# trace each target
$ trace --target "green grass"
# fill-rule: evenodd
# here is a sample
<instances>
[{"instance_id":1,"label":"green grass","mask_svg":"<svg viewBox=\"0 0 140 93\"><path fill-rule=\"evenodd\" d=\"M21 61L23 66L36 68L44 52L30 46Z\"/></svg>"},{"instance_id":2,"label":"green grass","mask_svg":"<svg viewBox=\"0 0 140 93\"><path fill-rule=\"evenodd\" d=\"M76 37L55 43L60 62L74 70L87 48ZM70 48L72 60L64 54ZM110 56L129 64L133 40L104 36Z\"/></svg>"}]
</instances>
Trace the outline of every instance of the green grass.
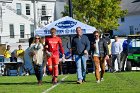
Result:
<instances>
[{"instance_id":1,"label":"green grass","mask_svg":"<svg viewBox=\"0 0 140 93\"><path fill-rule=\"evenodd\" d=\"M121 73L105 73L104 79L106 79L99 84L98 85L95 81L95 76L92 74L87 74L86 82L82 84L76 84L76 80L77 80L76 74L71 74L73 75L68 74L68 77L62 82L60 84L50 91L48 92L51 93L140 93L140 72L123 72ZM43 84L42 86L38 86L37 84L36 77L33 75L29 76L1 76L0 79L0 93L41 93L51 87L52 87L51 80L51 76L43 77ZM60 80L67 75L61 75L60 77L59 75L59 80Z\"/></svg>"}]
</instances>

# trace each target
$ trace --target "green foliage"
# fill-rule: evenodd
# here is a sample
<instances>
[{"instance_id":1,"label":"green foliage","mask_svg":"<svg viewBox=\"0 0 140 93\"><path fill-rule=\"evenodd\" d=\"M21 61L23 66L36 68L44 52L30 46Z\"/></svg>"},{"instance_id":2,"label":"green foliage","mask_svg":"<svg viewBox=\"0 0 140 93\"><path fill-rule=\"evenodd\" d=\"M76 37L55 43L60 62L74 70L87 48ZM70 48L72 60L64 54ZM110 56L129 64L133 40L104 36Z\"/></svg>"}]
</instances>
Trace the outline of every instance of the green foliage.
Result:
<instances>
[{"instance_id":1,"label":"green foliage","mask_svg":"<svg viewBox=\"0 0 140 93\"><path fill-rule=\"evenodd\" d=\"M98 29L100 29L104 32L106 32L113 29L117 29L119 25L118 23L118 19L124 16L127 12L126 10L122 10L120 6L121 0L72 0L73 8L73 10L74 18L83 22L89 25L94 26Z\"/></svg>"},{"instance_id":2,"label":"green foliage","mask_svg":"<svg viewBox=\"0 0 140 93\"><path fill-rule=\"evenodd\" d=\"M69 6L67 5L65 5L64 8L65 9L63 13L62 11L61 14L64 16L62 17L67 16L69 15Z\"/></svg>"}]
</instances>

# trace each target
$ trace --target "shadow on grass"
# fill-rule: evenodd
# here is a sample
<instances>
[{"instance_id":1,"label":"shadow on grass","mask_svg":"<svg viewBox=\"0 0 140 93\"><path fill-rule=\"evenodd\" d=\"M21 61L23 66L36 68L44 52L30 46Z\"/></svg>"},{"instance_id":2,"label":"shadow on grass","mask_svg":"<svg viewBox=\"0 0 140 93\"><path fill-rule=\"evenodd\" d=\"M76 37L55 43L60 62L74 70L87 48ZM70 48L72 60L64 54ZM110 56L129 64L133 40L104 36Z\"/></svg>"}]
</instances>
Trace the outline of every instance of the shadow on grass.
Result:
<instances>
[{"instance_id":1,"label":"shadow on grass","mask_svg":"<svg viewBox=\"0 0 140 93\"><path fill-rule=\"evenodd\" d=\"M77 82L75 81L70 80L72 81L68 80L65 80L67 81L61 81L62 83L69 84L77 84Z\"/></svg>"},{"instance_id":2,"label":"shadow on grass","mask_svg":"<svg viewBox=\"0 0 140 93\"><path fill-rule=\"evenodd\" d=\"M71 81L73 80L69 81L71 80L65 80L67 81L62 81L62 83L69 84L77 84L77 81ZM87 82L83 82L83 83L87 83L92 81L85 81Z\"/></svg>"},{"instance_id":3,"label":"shadow on grass","mask_svg":"<svg viewBox=\"0 0 140 93\"><path fill-rule=\"evenodd\" d=\"M11 83L0 83L0 85L36 85L37 84L37 80L36 82L23 82L13 83L15 82ZM47 83L51 84L53 82L48 82L44 81L41 83L45 84Z\"/></svg>"}]
</instances>

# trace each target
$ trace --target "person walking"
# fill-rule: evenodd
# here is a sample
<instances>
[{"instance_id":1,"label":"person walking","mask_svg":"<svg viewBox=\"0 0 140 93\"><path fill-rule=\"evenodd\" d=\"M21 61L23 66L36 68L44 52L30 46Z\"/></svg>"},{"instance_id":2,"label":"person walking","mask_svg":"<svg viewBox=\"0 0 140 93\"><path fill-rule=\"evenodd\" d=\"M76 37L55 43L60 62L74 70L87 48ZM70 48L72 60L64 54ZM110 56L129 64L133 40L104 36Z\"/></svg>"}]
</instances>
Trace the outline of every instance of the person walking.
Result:
<instances>
[{"instance_id":1,"label":"person walking","mask_svg":"<svg viewBox=\"0 0 140 93\"><path fill-rule=\"evenodd\" d=\"M104 40L106 39L100 38L100 34L99 31L95 31L93 34L94 39L93 40L92 42L91 40L91 46L92 58L94 62L95 66L95 71L96 83L101 83L99 82L104 80L104 78L103 78L105 71L105 58L107 58L109 54L107 42ZM99 69L101 68L101 74L99 70Z\"/></svg>"},{"instance_id":2,"label":"person walking","mask_svg":"<svg viewBox=\"0 0 140 93\"><path fill-rule=\"evenodd\" d=\"M50 37L46 37L45 44L46 52L47 64L48 62L47 66L48 64L48 69L50 73L52 76L52 82L53 84L57 84L58 80L57 77L58 79L58 71L59 57L59 48L61 53L62 53L62 58L66 58L64 57L65 55L64 54L64 50L62 46L62 42L61 38L56 35L56 29L55 28L51 28L50 30L51 36Z\"/></svg>"},{"instance_id":3,"label":"person walking","mask_svg":"<svg viewBox=\"0 0 140 93\"><path fill-rule=\"evenodd\" d=\"M40 36L36 35L38 36L35 36L34 41L35 42L31 44L30 50L30 54L32 57L33 65L36 77L38 81L38 85L42 85L43 69L42 71L43 57L43 46L41 42Z\"/></svg>"},{"instance_id":4,"label":"person walking","mask_svg":"<svg viewBox=\"0 0 140 93\"><path fill-rule=\"evenodd\" d=\"M85 82L86 76L86 62L88 58L88 52L90 48L90 44L89 40L87 36L83 35L81 27L77 27L76 30L77 35L73 38L72 43L72 56L74 56L76 64L77 70L77 77L78 81L77 79L77 84L82 84L82 82Z\"/></svg>"},{"instance_id":5,"label":"person walking","mask_svg":"<svg viewBox=\"0 0 140 93\"><path fill-rule=\"evenodd\" d=\"M114 64L116 59L117 59L118 67L118 71L121 71L121 67L120 58L120 54L122 51L122 46L118 39L118 36L115 36L115 40L116 41L112 42L111 50L112 60L112 66L113 72L117 72L116 71Z\"/></svg>"}]
</instances>

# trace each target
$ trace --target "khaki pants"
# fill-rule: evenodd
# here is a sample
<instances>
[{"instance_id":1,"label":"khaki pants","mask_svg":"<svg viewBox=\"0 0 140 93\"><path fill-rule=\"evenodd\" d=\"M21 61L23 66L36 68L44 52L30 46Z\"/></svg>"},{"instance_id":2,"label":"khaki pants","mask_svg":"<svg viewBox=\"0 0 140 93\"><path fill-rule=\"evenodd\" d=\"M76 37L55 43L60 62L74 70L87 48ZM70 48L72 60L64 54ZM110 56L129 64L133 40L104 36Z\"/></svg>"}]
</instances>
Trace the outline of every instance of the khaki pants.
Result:
<instances>
[{"instance_id":1,"label":"khaki pants","mask_svg":"<svg viewBox=\"0 0 140 93\"><path fill-rule=\"evenodd\" d=\"M103 76L105 72L105 59L102 57L93 56L93 60L95 65L95 74L96 80L101 80L99 79L103 78ZM99 67L101 68L101 72L100 74Z\"/></svg>"}]
</instances>

